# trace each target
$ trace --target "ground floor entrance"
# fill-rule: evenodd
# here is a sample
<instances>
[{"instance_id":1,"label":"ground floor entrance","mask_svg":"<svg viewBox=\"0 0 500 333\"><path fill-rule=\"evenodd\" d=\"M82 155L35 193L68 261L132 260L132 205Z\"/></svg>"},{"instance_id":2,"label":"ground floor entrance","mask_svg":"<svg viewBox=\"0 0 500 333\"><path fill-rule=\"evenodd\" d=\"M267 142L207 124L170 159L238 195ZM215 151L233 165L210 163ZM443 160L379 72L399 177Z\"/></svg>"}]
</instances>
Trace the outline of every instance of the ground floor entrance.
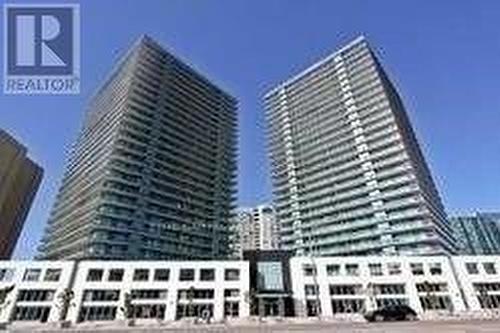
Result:
<instances>
[{"instance_id":1,"label":"ground floor entrance","mask_svg":"<svg viewBox=\"0 0 500 333\"><path fill-rule=\"evenodd\" d=\"M255 308L257 312L252 315L257 315L261 317L282 317L289 316L293 315L293 303L288 295L284 295L274 296L267 295L263 296L258 296L256 299L257 305Z\"/></svg>"},{"instance_id":2,"label":"ground floor entrance","mask_svg":"<svg viewBox=\"0 0 500 333\"><path fill-rule=\"evenodd\" d=\"M266 299L262 299L262 306L264 308L260 310L262 316L271 316L269 317L276 316L284 316L284 300L280 298L264 298Z\"/></svg>"}]
</instances>

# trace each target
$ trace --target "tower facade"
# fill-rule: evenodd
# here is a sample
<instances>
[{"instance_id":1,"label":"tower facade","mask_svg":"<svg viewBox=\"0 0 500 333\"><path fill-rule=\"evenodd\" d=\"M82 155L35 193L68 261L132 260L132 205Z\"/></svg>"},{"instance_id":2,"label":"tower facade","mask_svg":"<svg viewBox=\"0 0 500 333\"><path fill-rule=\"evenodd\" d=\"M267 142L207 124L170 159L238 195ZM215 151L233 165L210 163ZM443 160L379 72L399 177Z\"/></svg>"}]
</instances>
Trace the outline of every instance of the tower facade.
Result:
<instances>
[{"instance_id":1,"label":"tower facade","mask_svg":"<svg viewBox=\"0 0 500 333\"><path fill-rule=\"evenodd\" d=\"M225 257L228 253L228 227L235 197L237 126L237 101L206 78L166 50L149 37L142 37L127 53L90 103L83 128L73 150L40 247L40 258L52 259L98 258L103 259L197 259Z\"/></svg>"},{"instance_id":2,"label":"tower facade","mask_svg":"<svg viewBox=\"0 0 500 333\"><path fill-rule=\"evenodd\" d=\"M438 193L399 95L365 39L360 37L299 74L280 84L264 96L268 126L268 142L273 175L275 207L281 230L281 244L283 248L293 250L297 254L345 255L392 254L430 254L451 253L455 251L454 239Z\"/></svg>"}]
</instances>

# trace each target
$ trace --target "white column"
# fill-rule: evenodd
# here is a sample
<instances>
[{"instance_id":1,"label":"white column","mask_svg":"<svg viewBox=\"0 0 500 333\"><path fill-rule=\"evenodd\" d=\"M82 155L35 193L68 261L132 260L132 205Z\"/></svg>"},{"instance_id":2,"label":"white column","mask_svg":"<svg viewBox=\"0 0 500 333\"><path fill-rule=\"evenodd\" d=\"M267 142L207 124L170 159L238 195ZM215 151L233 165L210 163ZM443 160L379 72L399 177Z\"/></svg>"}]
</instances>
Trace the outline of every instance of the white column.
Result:
<instances>
[{"instance_id":1,"label":"white column","mask_svg":"<svg viewBox=\"0 0 500 333\"><path fill-rule=\"evenodd\" d=\"M413 309L414 309L416 313L421 314L424 312L420 302L418 292L416 288L416 282L418 282L414 279L409 281L406 284L407 292L409 299L409 306Z\"/></svg>"},{"instance_id":2,"label":"white column","mask_svg":"<svg viewBox=\"0 0 500 333\"><path fill-rule=\"evenodd\" d=\"M322 278L323 277L318 276L319 291L321 307L321 317L332 317L333 315L329 286L326 279Z\"/></svg>"},{"instance_id":3,"label":"white column","mask_svg":"<svg viewBox=\"0 0 500 333\"><path fill-rule=\"evenodd\" d=\"M242 267L240 276L241 282L240 281L239 312L239 318L245 318L250 316L250 304L245 299L245 295L249 295L250 287L250 277L249 264L250 263L246 262L244 267Z\"/></svg>"},{"instance_id":4,"label":"white column","mask_svg":"<svg viewBox=\"0 0 500 333\"><path fill-rule=\"evenodd\" d=\"M171 283L167 293L167 303L164 320L167 321L174 321L176 317L177 303L177 299L178 291L177 287L174 287L175 283ZM177 275L172 274L174 270L173 268L171 271L171 278L177 278Z\"/></svg>"},{"instance_id":5,"label":"white column","mask_svg":"<svg viewBox=\"0 0 500 333\"><path fill-rule=\"evenodd\" d=\"M0 307L0 323L4 323L9 321L10 317L15 305L15 301L17 297L17 288L10 292L10 293L7 297L4 302ZM7 284L0 284L0 288L4 288L10 286Z\"/></svg>"},{"instance_id":6,"label":"white column","mask_svg":"<svg viewBox=\"0 0 500 333\"><path fill-rule=\"evenodd\" d=\"M219 287L214 287L214 301L213 318L216 322L218 321L222 321L224 318L224 288L222 283Z\"/></svg>"}]
</instances>

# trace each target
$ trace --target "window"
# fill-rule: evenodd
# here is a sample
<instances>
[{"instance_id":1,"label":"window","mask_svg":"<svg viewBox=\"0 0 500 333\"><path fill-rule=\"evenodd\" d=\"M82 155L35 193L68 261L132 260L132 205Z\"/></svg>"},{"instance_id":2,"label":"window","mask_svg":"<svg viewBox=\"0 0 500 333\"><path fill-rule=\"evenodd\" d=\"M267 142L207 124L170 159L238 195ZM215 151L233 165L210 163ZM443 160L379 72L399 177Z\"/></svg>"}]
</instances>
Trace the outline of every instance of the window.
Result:
<instances>
[{"instance_id":1,"label":"window","mask_svg":"<svg viewBox=\"0 0 500 333\"><path fill-rule=\"evenodd\" d=\"M194 281L194 269L180 269L179 281Z\"/></svg>"},{"instance_id":2,"label":"window","mask_svg":"<svg viewBox=\"0 0 500 333\"><path fill-rule=\"evenodd\" d=\"M357 313L363 311L365 307L364 306L364 300L360 299L332 299L331 303L332 307L332 311L334 314L337 313Z\"/></svg>"},{"instance_id":3,"label":"window","mask_svg":"<svg viewBox=\"0 0 500 333\"><path fill-rule=\"evenodd\" d=\"M88 272L87 279L85 280L94 282L97 281L101 281L103 277L103 270L101 269L90 269Z\"/></svg>"},{"instance_id":4,"label":"window","mask_svg":"<svg viewBox=\"0 0 500 333\"><path fill-rule=\"evenodd\" d=\"M340 275L340 265L335 264L331 264L326 266L326 271L328 276L336 276Z\"/></svg>"},{"instance_id":5,"label":"window","mask_svg":"<svg viewBox=\"0 0 500 333\"><path fill-rule=\"evenodd\" d=\"M468 273L469 274L473 275L474 274L479 274L478 266L477 263L473 263L469 262L470 263L466 263L465 266Z\"/></svg>"},{"instance_id":6,"label":"window","mask_svg":"<svg viewBox=\"0 0 500 333\"><path fill-rule=\"evenodd\" d=\"M484 264L483 262L483 267L486 273L486 274L493 275L497 273L496 271L495 264L492 262L485 262Z\"/></svg>"},{"instance_id":7,"label":"window","mask_svg":"<svg viewBox=\"0 0 500 333\"><path fill-rule=\"evenodd\" d=\"M303 267L303 272L305 276L312 276L316 275L316 267L310 264L304 264Z\"/></svg>"},{"instance_id":8,"label":"window","mask_svg":"<svg viewBox=\"0 0 500 333\"><path fill-rule=\"evenodd\" d=\"M362 290L362 285L360 284L355 284L351 285L330 285L329 287L330 291L330 295L352 295L361 294Z\"/></svg>"},{"instance_id":9,"label":"window","mask_svg":"<svg viewBox=\"0 0 500 333\"><path fill-rule=\"evenodd\" d=\"M374 285L373 286L373 290L374 294L379 295L404 294L405 294L405 285L403 284L376 284Z\"/></svg>"},{"instance_id":10,"label":"window","mask_svg":"<svg viewBox=\"0 0 500 333\"><path fill-rule=\"evenodd\" d=\"M308 296L318 295L318 286L316 285L305 285L304 290L305 288L305 295Z\"/></svg>"},{"instance_id":11,"label":"window","mask_svg":"<svg viewBox=\"0 0 500 333\"><path fill-rule=\"evenodd\" d=\"M13 313L12 320L17 321L37 321L46 322L48 319L51 307L47 306L16 306Z\"/></svg>"},{"instance_id":12,"label":"window","mask_svg":"<svg viewBox=\"0 0 500 333\"><path fill-rule=\"evenodd\" d=\"M399 263L388 263L387 266L389 275L397 275L401 274L401 264Z\"/></svg>"},{"instance_id":13,"label":"window","mask_svg":"<svg viewBox=\"0 0 500 333\"><path fill-rule=\"evenodd\" d=\"M28 302L37 302L50 301L54 300L55 290L45 290L41 289L39 290L20 290L17 296L17 301Z\"/></svg>"},{"instance_id":14,"label":"window","mask_svg":"<svg viewBox=\"0 0 500 333\"><path fill-rule=\"evenodd\" d=\"M496 282L491 282L493 283L474 283L473 286L476 292L493 291L500 291L500 283Z\"/></svg>"},{"instance_id":15,"label":"window","mask_svg":"<svg viewBox=\"0 0 500 333\"><path fill-rule=\"evenodd\" d=\"M133 281L148 281L149 277L149 270L147 269L136 269L134 270Z\"/></svg>"},{"instance_id":16,"label":"window","mask_svg":"<svg viewBox=\"0 0 500 333\"><path fill-rule=\"evenodd\" d=\"M124 270L122 269L111 269L109 272L108 281L113 282L118 282L123 280Z\"/></svg>"},{"instance_id":17,"label":"window","mask_svg":"<svg viewBox=\"0 0 500 333\"><path fill-rule=\"evenodd\" d=\"M410 268L413 275L424 275L424 271L423 264L421 263L410 263Z\"/></svg>"},{"instance_id":18,"label":"window","mask_svg":"<svg viewBox=\"0 0 500 333\"><path fill-rule=\"evenodd\" d=\"M500 283L492 282L494 283L474 283L473 286L477 294L477 298L480 304L481 308L491 309L496 308L500 308L500 295L497 293L489 293L492 292L496 292L500 291Z\"/></svg>"},{"instance_id":19,"label":"window","mask_svg":"<svg viewBox=\"0 0 500 333\"><path fill-rule=\"evenodd\" d=\"M212 289L198 289L192 288L190 289L182 289L178 291L178 299L180 300L201 299L213 299L214 297L214 290Z\"/></svg>"},{"instance_id":20,"label":"window","mask_svg":"<svg viewBox=\"0 0 500 333\"><path fill-rule=\"evenodd\" d=\"M224 297L239 297L239 289L225 289L224 292Z\"/></svg>"},{"instance_id":21,"label":"window","mask_svg":"<svg viewBox=\"0 0 500 333\"><path fill-rule=\"evenodd\" d=\"M186 317L199 317L203 313L207 313L208 317L213 317L213 311L214 305L211 303L200 303L188 304L182 303L177 305L176 314L176 319L180 319Z\"/></svg>"},{"instance_id":22,"label":"window","mask_svg":"<svg viewBox=\"0 0 500 333\"><path fill-rule=\"evenodd\" d=\"M137 289L131 291L131 298L134 299L147 299L151 300L156 299L166 299L167 297L167 292L169 291L162 289Z\"/></svg>"},{"instance_id":23,"label":"window","mask_svg":"<svg viewBox=\"0 0 500 333\"><path fill-rule=\"evenodd\" d=\"M321 314L321 310L320 303L318 303L317 299L309 299L307 300L306 301L306 313L308 317L319 316L317 315Z\"/></svg>"},{"instance_id":24,"label":"window","mask_svg":"<svg viewBox=\"0 0 500 333\"><path fill-rule=\"evenodd\" d=\"M133 308L133 311L132 318L150 319L154 318L159 319L163 319L165 314L166 306L165 304L135 304Z\"/></svg>"},{"instance_id":25,"label":"window","mask_svg":"<svg viewBox=\"0 0 500 333\"><path fill-rule=\"evenodd\" d=\"M434 292L445 292L449 289L448 288L446 283L434 283L425 282L421 283L417 283L416 285L418 293L419 292L431 293Z\"/></svg>"},{"instance_id":26,"label":"window","mask_svg":"<svg viewBox=\"0 0 500 333\"><path fill-rule=\"evenodd\" d=\"M26 269L23 279L23 281L38 281L40 278L41 273L41 269Z\"/></svg>"},{"instance_id":27,"label":"window","mask_svg":"<svg viewBox=\"0 0 500 333\"><path fill-rule=\"evenodd\" d=\"M78 322L88 321L114 320L116 316L117 308L116 306L95 306L90 307L82 307L79 315Z\"/></svg>"},{"instance_id":28,"label":"window","mask_svg":"<svg viewBox=\"0 0 500 333\"><path fill-rule=\"evenodd\" d=\"M47 269L44 277L44 281L56 282L59 281L61 274L61 269Z\"/></svg>"},{"instance_id":29,"label":"window","mask_svg":"<svg viewBox=\"0 0 500 333\"><path fill-rule=\"evenodd\" d=\"M213 269L201 269L200 272L200 281L214 281L215 279L215 270Z\"/></svg>"},{"instance_id":30,"label":"window","mask_svg":"<svg viewBox=\"0 0 500 333\"><path fill-rule=\"evenodd\" d=\"M346 274L352 276L358 276L359 274L359 265L357 264L346 264Z\"/></svg>"},{"instance_id":31,"label":"window","mask_svg":"<svg viewBox=\"0 0 500 333\"><path fill-rule=\"evenodd\" d=\"M368 265L370 273L370 275L375 276L379 276L383 275L382 266L380 263L375 263L377 264L370 264Z\"/></svg>"},{"instance_id":32,"label":"window","mask_svg":"<svg viewBox=\"0 0 500 333\"><path fill-rule=\"evenodd\" d=\"M156 269L154 275L154 280L157 281L167 281L169 280L170 270L168 269Z\"/></svg>"},{"instance_id":33,"label":"window","mask_svg":"<svg viewBox=\"0 0 500 333\"><path fill-rule=\"evenodd\" d=\"M83 296L83 300L87 302L90 301L117 301L119 300L120 290L84 290Z\"/></svg>"},{"instance_id":34,"label":"window","mask_svg":"<svg viewBox=\"0 0 500 333\"><path fill-rule=\"evenodd\" d=\"M433 275L440 275L442 274L442 270L441 263L430 263L429 266L430 274Z\"/></svg>"},{"instance_id":35,"label":"window","mask_svg":"<svg viewBox=\"0 0 500 333\"><path fill-rule=\"evenodd\" d=\"M420 297L420 302L424 311L429 310L452 310L453 308L451 300L449 296L444 296L430 295L428 296L424 296Z\"/></svg>"},{"instance_id":36,"label":"window","mask_svg":"<svg viewBox=\"0 0 500 333\"><path fill-rule=\"evenodd\" d=\"M239 315L239 302L224 302L224 316L227 317L238 317Z\"/></svg>"},{"instance_id":37,"label":"window","mask_svg":"<svg viewBox=\"0 0 500 333\"><path fill-rule=\"evenodd\" d=\"M401 305L408 305L409 302L407 298L382 298L376 300L377 308L390 307Z\"/></svg>"},{"instance_id":38,"label":"window","mask_svg":"<svg viewBox=\"0 0 500 333\"><path fill-rule=\"evenodd\" d=\"M225 281L238 281L240 277L240 270L238 269L226 269L225 272Z\"/></svg>"},{"instance_id":39,"label":"window","mask_svg":"<svg viewBox=\"0 0 500 333\"><path fill-rule=\"evenodd\" d=\"M496 294L497 295L491 295L485 294L487 295L478 295L478 298L481 308L486 309L496 309L500 308L500 295Z\"/></svg>"},{"instance_id":40,"label":"window","mask_svg":"<svg viewBox=\"0 0 500 333\"><path fill-rule=\"evenodd\" d=\"M0 269L0 281L4 282L8 282L12 280L14 275L14 269L7 268L5 269Z\"/></svg>"}]
</instances>

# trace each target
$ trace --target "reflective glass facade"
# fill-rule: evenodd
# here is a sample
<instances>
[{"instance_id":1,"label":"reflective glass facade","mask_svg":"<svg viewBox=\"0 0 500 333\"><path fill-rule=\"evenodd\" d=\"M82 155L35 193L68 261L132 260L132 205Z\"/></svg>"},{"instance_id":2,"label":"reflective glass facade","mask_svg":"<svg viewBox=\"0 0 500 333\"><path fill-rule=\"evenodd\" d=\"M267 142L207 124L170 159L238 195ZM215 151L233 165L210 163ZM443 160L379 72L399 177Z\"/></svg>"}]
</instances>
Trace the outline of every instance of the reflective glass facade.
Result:
<instances>
[{"instance_id":1,"label":"reflective glass facade","mask_svg":"<svg viewBox=\"0 0 500 333\"><path fill-rule=\"evenodd\" d=\"M453 226L453 230L457 239L458 250L460 254L472 255L487 254L500 254L500 213L476 213L475 215L467 216L457 216L450 219Z\"/></svg>"}]
</instances>

